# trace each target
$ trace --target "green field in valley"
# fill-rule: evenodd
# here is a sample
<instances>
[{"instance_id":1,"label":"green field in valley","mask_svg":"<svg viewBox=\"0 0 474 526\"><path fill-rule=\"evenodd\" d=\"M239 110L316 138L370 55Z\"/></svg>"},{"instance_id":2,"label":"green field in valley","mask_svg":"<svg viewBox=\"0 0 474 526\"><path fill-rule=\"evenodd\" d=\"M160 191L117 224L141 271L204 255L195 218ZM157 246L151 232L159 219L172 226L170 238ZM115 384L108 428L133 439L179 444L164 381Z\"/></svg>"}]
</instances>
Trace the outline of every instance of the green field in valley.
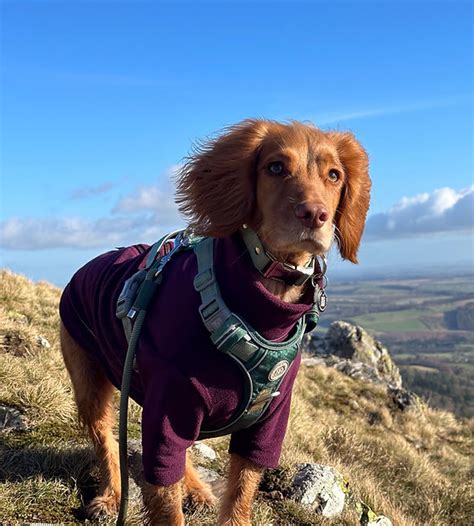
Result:
<instances>
[{"instance_id":1,"label":"green field in valley","mask_svg":"<svg viewBox=\"0 0 474 526\"><path fill-rule=\"evenodd\" d=\"M433 405L453 411L462 416L474 417L474 275L463 275L451 277L436 277L366 280L368 281L339 282L332 280L328 289L329 305L321 320L321 331L326 330L332 321L341 319L364 327L386 345L401 370L407 386L422 395Z\"/></svg>"}]
</instances>

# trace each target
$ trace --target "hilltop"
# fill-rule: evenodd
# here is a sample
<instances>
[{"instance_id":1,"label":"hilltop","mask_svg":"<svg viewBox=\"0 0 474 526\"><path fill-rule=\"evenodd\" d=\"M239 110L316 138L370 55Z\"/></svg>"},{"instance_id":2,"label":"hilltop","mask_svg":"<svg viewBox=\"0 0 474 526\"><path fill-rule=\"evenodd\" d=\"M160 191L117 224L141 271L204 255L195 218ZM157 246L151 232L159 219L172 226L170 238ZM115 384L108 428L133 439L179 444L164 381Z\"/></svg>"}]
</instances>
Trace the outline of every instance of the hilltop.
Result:
<instances>
[{"instance_id":1,"label":"hilltop","mask_svg":"<svg viewBox=\"0 0 474 526\"><path fill-rule=\"evenodd\" d=\"M258 526L320 525L361 525L360 512L349 507L331 520L291 499L287 490L299 463L317 463L337 469L353 495L377 513L385 515L397 526L444 525L467 525L474 512L470 467L474 421L457 419L453 414L423 405L401 411L387 393L386 386L351 377L336 369L322 364L303 365L296 384L290 421L280 468L266 474L255 508L254 523ZM46 283L33 283L24 277L2 270L0 277L0 522L7 526L28 522L83 523L83 502L89 500L97 489L97 470L90 444L77 425L71 389L58 347L58 304L60 290ZM221 476L225 471L227 438L206 441L217 453L216 459L202 460L201 464ZM187 524L194 526L212 525L216 522L213 512L189 508L187 512ZM129 435L133 443L139 439L140 407L132 405ZM136 505L131 511L130 524L141 524L140 511Z\"/></svg>"}]
</instances>

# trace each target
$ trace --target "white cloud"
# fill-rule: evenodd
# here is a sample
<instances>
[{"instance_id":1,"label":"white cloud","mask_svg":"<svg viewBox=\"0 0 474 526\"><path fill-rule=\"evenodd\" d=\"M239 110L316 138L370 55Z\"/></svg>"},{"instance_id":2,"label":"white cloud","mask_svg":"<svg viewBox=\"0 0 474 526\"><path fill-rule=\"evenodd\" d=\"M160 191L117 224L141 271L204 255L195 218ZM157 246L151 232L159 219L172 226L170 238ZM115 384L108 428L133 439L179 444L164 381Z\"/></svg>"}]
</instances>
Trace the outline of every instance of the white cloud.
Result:
<instances>
[{"instance_id":1,"label":"white cloud","mask_svg":"<svg viewBox=\"0 0 474 526\"><path fill-rule=\"evenodd\" d=\"M172 165L166 172L162 178L165 182L158 185L153 185L143 186L123 197L117 202L112 211L113 213L132 214L147 212L154 212L163 224L174 224L181 221L174 199L173 190L170 184L171 180L180 169L180 165Z\"/></svg>"},{"instance_id":2,"label":"white cloud","mask_svg":"<svg viewBox=\"0 0 474 526\"><path fill-rule=\"evenodd\" d=\"M121 198L114 206L110 215L94 220L77 217L23 218L13 217L0 223L0 246L8 250L40 250L64 247L81 249L90 248L112 248L116 246L143 242L148 243L154 242L167 230L182 226L184 222L180 216L174 201L171 179L179 169L180 165L173 165L161 176L162 184L144 186ZM74 192L77 199L106 192L111 188L112 182L95 187L85 187Z\"/></svg>"},{"instance_id":3,"label":"white cloud","mask_svg":"<svg viewBox=\"0 0 474 526\"><path fill-rule=\"evenodd\" d=\"M39 250L66 247L83 249L88 248L111 248L115 246L142 242L151 243L166 231L185 225L179 214L173 200L171 189L168 191L157 185L142 187L119 200L113 209L111 215L93 221L77 217L47 218L10 218L0 223L0 246L8 250ZM446 232L472 232L474 220L474 186L458 191L448 187L410 197L404 197L388 211L369 216L365 232L365 241L372 241L411 238L422 235Z\"/></svg>"},{"instance_id":4,"label":"white cloud","mask_svg":"<svg viewBox=\"0 0 474 526\"><path fill-rule=\"evenodd\" d=\"M155 214L145 214L136 216L126 216L107 217L92 221L88 221L81 218L12 218L0 223L0 243L3 248L10 250L39 250L65 247L70 248L112 248L116 246L143 242L148 243L154 242L166 229L158 222Z\"/></svg>"},{"instance_id":5,"label":"white cloud","mask_svg":"<svg viewBox=\"0 0 474 526\"><path fill-rule=\"evenodd\" d=\"M467 188L457 191L448 187L437 189L430 193L425 193L412 197L404 197L388 211L371 216L368 220L365 232L365 240L389 239L413 237L425 234L447 232L468 232L474 230L474 185Z\"/></svg>"}]
</instances>

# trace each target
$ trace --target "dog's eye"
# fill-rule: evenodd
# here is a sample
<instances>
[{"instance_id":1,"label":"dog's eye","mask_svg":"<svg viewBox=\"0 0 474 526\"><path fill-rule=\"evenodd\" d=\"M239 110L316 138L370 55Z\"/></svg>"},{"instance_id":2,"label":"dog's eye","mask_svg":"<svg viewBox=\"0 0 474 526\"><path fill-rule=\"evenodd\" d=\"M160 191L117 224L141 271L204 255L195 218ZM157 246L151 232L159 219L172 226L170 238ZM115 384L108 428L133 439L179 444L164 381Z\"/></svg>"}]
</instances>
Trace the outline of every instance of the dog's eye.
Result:
<instances>
[{"instance_id":1,"label":"dog's eye","mask_svg":"<svg viewBox=\"0 0 474 526\"><path fill-rule=\"evenodd\" d=\"M333 182L337 182L338 181L340 177L340 173L336 170L333 169L329 171L328 176L329 180Z\"/></svg>"},{"instance_id":2,"label":"dog's eye","mask_svg":"<svg viewBox=\"0 0 474 526\"><path fill-rule=\"evenodd\" d=\"M273 162L269 163L268 168L268 169L270 173L275 175L279 175L283 174L284 170L284 166L282 162L278 161Z\"/></svg>"}]
</instances>

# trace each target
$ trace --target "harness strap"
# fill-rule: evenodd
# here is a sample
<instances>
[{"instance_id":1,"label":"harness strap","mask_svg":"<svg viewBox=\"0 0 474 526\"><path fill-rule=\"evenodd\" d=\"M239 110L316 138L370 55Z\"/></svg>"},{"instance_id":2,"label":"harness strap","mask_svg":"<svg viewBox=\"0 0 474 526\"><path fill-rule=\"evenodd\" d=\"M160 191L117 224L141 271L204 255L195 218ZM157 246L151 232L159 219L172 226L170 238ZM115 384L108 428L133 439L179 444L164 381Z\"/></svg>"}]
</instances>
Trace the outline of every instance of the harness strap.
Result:
<instances>
[{"instance_id":1,"label":"harness strap","mask_svg":"<svg viewBox=\"0 0 474 526\"><path fill-rule=\"evenodd\" d=\"M292 336L285 342L277 343L266 340L234 313L229 310L222 298L215 274L213 262L213 238L205 238L193 246L198 265L198 272L194 280L194 287L201 297L201 304L199 311L204 325L210 333L210 337L217 349L227 355L239 368L244 378L243 387L244 392L239 406L230 421L222 428L210 430L202 429L199 438L204 438L220 436L249 427L257 422L263 415L274 397L279 396L278 389L285 375L298 352L300 343L306 326L304 320L300 319Z\"/></svg>"},{"instance_id":2,"label":"harness strap","mask_svg":"<svg viewBox=\"0 0 474 526\"><path fill-rule=\"evenodd\" d=\"M194 287L196 291L200 293L202 303L199 309L199 313L206 328L211 334L216 331L231 317L231 313L225 304L222 300L219 288L215 275L213 261L213 238L205 238L197 245L200 249L195 251L197 257L198 269L198 273L194 279Z\"/></svg>"}]
</instances>

